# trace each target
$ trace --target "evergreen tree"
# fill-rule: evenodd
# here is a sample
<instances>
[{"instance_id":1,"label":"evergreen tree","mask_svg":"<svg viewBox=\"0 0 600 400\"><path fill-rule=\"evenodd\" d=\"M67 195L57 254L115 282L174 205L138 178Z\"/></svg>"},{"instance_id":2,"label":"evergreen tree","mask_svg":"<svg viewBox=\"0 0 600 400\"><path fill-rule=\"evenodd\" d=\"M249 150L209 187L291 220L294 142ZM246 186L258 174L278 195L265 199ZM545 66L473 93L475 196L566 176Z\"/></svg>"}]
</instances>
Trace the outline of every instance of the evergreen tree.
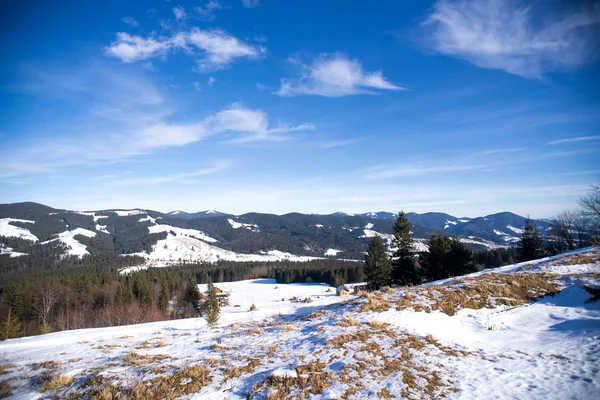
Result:
<instances>
[{"instance_id":1,"label":"evergreen tree","mask_svg":"<svg viewBox=\"0 0 600 400\"><path fill-rule=\"evenodd\" d=\"M393 244L395 248L391 262L392 266L392 279L393 283L400 285L419 283L420 279L416 271L415 265L416 261L416 255L413 246L413 240L410 233L411 225L403 211L400 212L393 228Z\"/></svg>"},{"instance_id":2,"label":"evergreen tree","mask_svg":"<svg viewBox=\"0 0 600 400\"><path fill-rule=\"evenodd\" d=\"M445 267L447 256L451 248L451 240L447 235L441 234L431 234L428 244L429 251L423 254L420 262L424 277L428 280L435 280L449 277Z\"/></svg>"},{"instance_id":3,"label":"evergreen tree","mask_svg":"<svg viewBox=\"0 0 600 400\"><path fill-rule=\"evenodd\" d=\"M18 337L22 335L22 326L17 316L11 313L13 309L9 309L8 315L3 319L2 324L0 328L0 336L3 340Z\"/></svg>"},{"instance_id":4,"label":"evergreen tree","mask_svg":"<svg viewBox=\"0 0 600 400\"><path fill-rule=\"evenodd\" d=\"M521 236L521 242L518 251L518 257L519 261L527 261L537 259L543 257L543 241L541 235L531 219L527 217L524 222L524 227Z\"/></svg>"},{"instance_id":5,"label":"evergreen tree","mask_svg":"<svg viewBox=\"0 0 600 400\"><path fill-rule=\"evenodd\" d=\"M448 255L447 270L449 276L457 276L466 274L476 272L476 265L473 252L461 241L459 237L455 236L451 240L450 247L450 251Z\"/></svg>"},{"instance_id":6,"label":"evergreen tree","mask_svg":"<svg viewBox=\"0 0 600 400\"><path fill-rule=\"evenodd\" d=\"M365 257L365 265L364 267L366 275L368 287L372 290L377 290L384 286L389 285L391 281L391 273L389 261L383 244L378 236L375 236L371 241L368 248L367 254Z\"/></svg>"},{"instance_id":7,"label":"evergreen tree","mask_svg":"<svg viewBox=\"0 0 600 400\"><path fill-rule=\"evenodd\" d=\"M427 280L437 280L469 273L476 271L476 265L473 253L458 237L451 238L443 234L432 234L429 241L429 251L423 254L421 261L421 266L423 269L423 273Z\"/></svg>"},{"instance_id":8,"label":"evergreen tree","mask_svg":"<svg viewBox=\"0 0 600 400\"><path fill-rule=\"evenodd\" d=\"M184 296L184 302L192 304L196 308L198 308L198 303L201 297L195 278L191 277L188 280Z\"/></svg>"},{"instance_id":9,"label":"evergreen tree","mask_svg":"<svg viewBox=\"0 0 600 400\"><path fill-rule=\"evenodd\" d=\"M158 305L160 310L166 313L169 309L169 292L167 287L167 283L166 281L162 281L161 286L161 288L159 296Z\"/></svg>"},{"instance_id":10,"label":"evergreen tree","mask_svg":"<svg viewBox=\"0 0 600 400\"><path fill-rule=\"evenodd\" d=\"M214 286L211 278L209 278L208 283L207 293L207 297L202 306L202 313L209 326L214 326L218 321L220 317L220 308L218 300L216 293L216 289Z\"/></svg>"}]
</instances>

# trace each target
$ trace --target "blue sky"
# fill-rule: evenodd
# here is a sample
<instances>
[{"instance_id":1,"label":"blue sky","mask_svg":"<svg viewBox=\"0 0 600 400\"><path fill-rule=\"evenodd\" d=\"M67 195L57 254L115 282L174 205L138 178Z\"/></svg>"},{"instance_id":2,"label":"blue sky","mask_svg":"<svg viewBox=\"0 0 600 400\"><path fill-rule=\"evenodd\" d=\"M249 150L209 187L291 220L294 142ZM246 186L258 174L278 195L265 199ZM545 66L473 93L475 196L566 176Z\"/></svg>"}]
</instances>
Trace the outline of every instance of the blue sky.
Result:
<instances>
[{"instance_id":1,"label":"blue sky","mask_svg":"<svg viewBox=\"0 0 600 400\"><path fill-rule=\"evenodd\" d=\"M147 208L163 211L215 209L228 212L291 212L442 211L458 216L477 216L506 210L541 218L576 206L577 198L600 179L600 78L599 59L600 3L581 1L377 1L243 0L178 1L130 2L16 2L2 14L0 94L0 202L37 201L54 207L74 209Z\"/></svg>"}]
</instances>

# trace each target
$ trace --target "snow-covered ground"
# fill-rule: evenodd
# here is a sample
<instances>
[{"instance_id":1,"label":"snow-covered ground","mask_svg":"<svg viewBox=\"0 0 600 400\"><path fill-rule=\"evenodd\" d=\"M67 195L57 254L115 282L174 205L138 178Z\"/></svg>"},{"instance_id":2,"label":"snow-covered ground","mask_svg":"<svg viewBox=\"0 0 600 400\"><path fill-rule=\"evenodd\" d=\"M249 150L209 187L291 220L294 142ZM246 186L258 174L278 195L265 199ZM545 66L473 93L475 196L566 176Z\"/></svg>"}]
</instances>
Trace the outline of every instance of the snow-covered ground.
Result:
<instances>
[{"instance_id":1,"label":"snow-covered ground","mask_svg":"<svg viewBox=\"0 0 600 400\"><path fill-rule=\"evenodd\" d=\"M139 399L150 393L179 394L191 399L248 399L271 398L352 399L406 397L412 398L513 399L600 399L600 301L590 302L591 296L583 287L600 287L600 250L587 249L568 254L481 272L415 287L387 290L367 295L335 296L335 290L323 284L282 285L268 279L216 284L217 288L230 292L230 306L223 308L221 320L215 328L209 328L203 319L189 319L119 327L61 332L41 336L7 340L0 343L5 373L0 379L8 381L14 398L58 397L66 398L77 393L137 393ZM487 284L499 280L509 288L520 287L530 275L555 286L560 293L517 305L493 305L488 308L459 308L454 314L427 307L427 301L436 302L434 294L426 301L421 297L445 290L458 290L470 283ZM76 379L64 387L39 393L43 380L61 373ZM289 297L312 298L310 303L290 302ZM258 307L256 311L248 311L252 303Z\"/></svg>"}]
</instances>

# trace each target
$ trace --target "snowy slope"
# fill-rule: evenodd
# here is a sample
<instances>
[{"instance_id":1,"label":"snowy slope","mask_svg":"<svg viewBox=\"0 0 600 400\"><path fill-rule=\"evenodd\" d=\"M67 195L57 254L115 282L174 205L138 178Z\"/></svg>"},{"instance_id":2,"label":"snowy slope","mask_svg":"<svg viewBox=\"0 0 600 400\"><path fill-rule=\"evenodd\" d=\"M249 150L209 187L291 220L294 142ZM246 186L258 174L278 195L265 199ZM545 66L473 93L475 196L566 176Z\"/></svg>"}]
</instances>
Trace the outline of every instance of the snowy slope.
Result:
<instances>
[{"instance_id":1,"label":"snowy slope","mask_svg":"<svg viewBox=\"0 0 600 400\"><path fill-rule=\"evenodd\" d=\"M0 221L0 236L9 237L13 237L22 239L34 242L38 242L38 238L34 235L27 229L10 224L12 222L17 222L35 224L35 221L21 219L11 218L2 218Z\"/></svg>"},{"instance_id":2,"label":"snowy slope","mask_svg":"<svg viewBox=\"0 0 600 400\"><path fill-rule=\"evenodd\" d=\"M75 235L80 235L88 237L96 237L96 232L91 231L81 228L77 228L72 230L68 230L57 235L59 237L40 243L42 244L46 244L51 242L58 241L62 242L66 247L67 250L66 255L76 256L80 258L86 255L91 254L87 251L87 247L75 239Z\"/></svg>"},{"instance_id":3,"label":"snowy slope","mask_svg":"<svg viewBox=\"0 0 600 400\"><path fill-rule=\"evenodd\" d=\"M589 249L556 257L496 269L410 288L403 288L359 296L337 297L328 285L280 285L269 279L215 284L230 294L231 306L223 308L223 315L217 327L210 330L202 319L168 321L130 326L61 332L0 342L0 353L8 365L4 376L16 398L35 398L43 380L60 373L76 378L66 387L44 393L47 397L65 398L80 393L120 392L131 395L133 388L141 398L176 392L192 399L296 398L327 399L388 398L392 395L414 398L436 398L441 397L475 399L502 398L527 399L593 399L600 395L600 370L598 360L600 345L600 301L592 302L584 286L600 287L600 250ZM560 293L516 306L498 305L480 309L462 308L451 314L430 308L437 300L429 294L499 279L514 287L513 283L532 276L555 285ZM311 298L311 303L291 302L288 297ZM250 304L256 304L258 311L248 312Z\"/></svg>"},{"instance_id":4,"label":"snowy slope","mask_svg":"<svg viewBox=\"0 0 600 400\"><path fill-rule=\"evenodd\" d=\"M175 263L186 262L205 262L214 263L221 260L230 261L259 261L263 262L276 261L308 261L321 258L320 257L298 256L276 250L267 251L260 254L242 254L220 248L207 242L215 244L217 240L198 230L180 228L164 224L157 224L155 219L150 221L155 224L147 227L150 233L168 232L166 239L158 240L150 253L138 253L130 254L146 258L147 262L142 265L123 269L120 273L127 273L150 267L167 267Z\"/></svg>"},{"instance_id":5,"label":"snowy slope","mask_svg":"<svg viewBox=\"0 0 600 400\"><path fill-rule=\"evenodd\" d=\"M4 376L16 398L36 398L44 376L55 376L60 373L76 378L68 386L43 394L63 398L82 393L119 392L130 395L134 389L140 398L176 393L195 399L245 399L272 398L351 399L404 397L485 399L492 398L534 399L594 399L600 395L600 370L598 360L600 345L600 301L590 302L590 295L583 286L600 287L600 250L588 249L560 256L506 267L414 287L383 291L361 296L337 297L328 285L280 285L269 279L215 284L230 294L231 306L224 308L218 327L210 329L202 319L168 321L130 326L61 332L0 342L0 353L8 365ZM518 293L516 282L526 282L531 276L558 289L558 294L511 306L496 304L502 298L488 298L490 308L458 308L453 314L430 308L438 301L432 294L500 280ZM310 298L310 303L291 302L288 297ZM253 303L259 310L248 311Z\"/></svg>"}]
</instances>

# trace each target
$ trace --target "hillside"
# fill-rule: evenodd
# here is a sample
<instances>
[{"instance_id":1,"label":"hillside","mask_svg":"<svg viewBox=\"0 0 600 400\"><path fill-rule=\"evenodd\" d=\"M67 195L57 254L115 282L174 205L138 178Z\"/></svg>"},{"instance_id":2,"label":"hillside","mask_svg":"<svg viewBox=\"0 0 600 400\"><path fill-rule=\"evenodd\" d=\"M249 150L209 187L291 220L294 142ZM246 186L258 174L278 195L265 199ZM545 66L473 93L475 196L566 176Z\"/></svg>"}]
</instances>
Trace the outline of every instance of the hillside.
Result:
<instances>
[{"instance_id":1,"label":"hillside","mask_svg":"<svg viewBox=\"0 0 600 400\"><path fill-rule=\"evenodd\" d=\"M33 337L7 340L0 344L2 389L18 398L37 396L67 398L85 393L90 397L113 398L118 394L147 399L184 396L193 399L276 399L306 397L317 399L408 398L519 398L536 399L597 398L600 393L597 338L600 333L600 303L597 296L600 283L600 250L588 249L409 288L387 289L380 292L338 297L323 284L278 285L262 280L224 284L223 289L231 291L232 305L224 308L220 324L211 330L201 318L119 327L62 332ZM311 297L311 303L290 302L290 296ZM256 304L259 310L249 313L248 304Z\"/></svg>"},{"instance_id":2,"label":"hillside","mask_svg":"<svg viewBox=\"0 0 600 400\"><path fill-rule=\"evenodd\" d=\"M213 211L190 214L179 211L166 214L157 211L136 209L127 210L72 211L55 209L35 203L0 204L0 255L0 260L37 254L82 256L89 255L140 255L153 265L184 262L249 261L301 261L320 258L362 260L369 240L374 236L381 236L389 247L394 220L392 214L383 212L350 215L342 213L323 215L293 213L282 215L251 213L235 216ZM413 223L412 230L417 250L422 251L427 249L424 243L432 233L444 232L450 235L460 235L465 243L473 249L495 249L517 244L524 218L510 213L501 213L473 219L457 218L442 213L410 214L406 215ZM536 222L544 232L548 224L542 221Z\"/></svg>"}]
</instances>

